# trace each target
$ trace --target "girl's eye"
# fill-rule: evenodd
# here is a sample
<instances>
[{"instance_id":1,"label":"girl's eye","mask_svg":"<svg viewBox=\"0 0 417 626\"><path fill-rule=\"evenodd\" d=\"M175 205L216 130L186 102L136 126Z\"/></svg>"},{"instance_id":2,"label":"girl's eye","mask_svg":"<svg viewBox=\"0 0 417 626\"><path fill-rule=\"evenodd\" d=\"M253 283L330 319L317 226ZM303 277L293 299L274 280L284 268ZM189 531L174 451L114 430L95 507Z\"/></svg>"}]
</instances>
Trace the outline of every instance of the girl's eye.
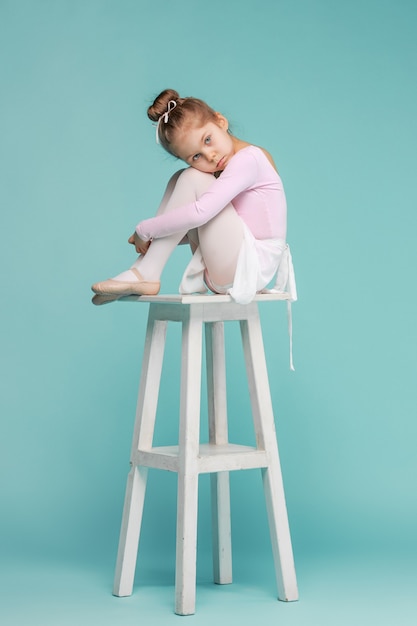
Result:
<instances>
[{"instance_id":1,"label":"girl's eye","mask_svg":"<svg viewBox=\"0 0 417 626\"><path fill-rule=\"evenodd\" d=\"M193 162L194 161L197 161L200 157L201 156L200 153L198 153L192 157Z\"/></svg>"},{"instance_id":2,"label":"girl's eye","mask_svg":"<svg viewBox=\"0 0 417 626\"><path fill-rule=\"evenodd\" d=\"M209 144L211 140L211 136L207 136L205 139L205 144Z\"/></svg>"}]
</instances>

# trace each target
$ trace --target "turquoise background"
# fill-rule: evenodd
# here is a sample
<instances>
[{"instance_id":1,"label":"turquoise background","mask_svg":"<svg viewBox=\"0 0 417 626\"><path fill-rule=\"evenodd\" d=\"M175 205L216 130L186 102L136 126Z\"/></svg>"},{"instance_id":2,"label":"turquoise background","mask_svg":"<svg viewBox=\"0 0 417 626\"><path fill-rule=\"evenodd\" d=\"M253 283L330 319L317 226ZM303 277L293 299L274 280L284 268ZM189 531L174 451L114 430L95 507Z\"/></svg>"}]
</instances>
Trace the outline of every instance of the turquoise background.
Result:
<instances>
[{"instance_id":1,"label":"turquoise background","mask_svg":"<svg viewBox=\"0 0 417 626\"><path fill-rule=\"evenodd\" d=\"M292 1L107 0L0 0L0 195L2 292L1 355L1 569L3 598L0 610L6 624L102 624L171 623L173 602L176 478L169 474L151 472L135 594L119 601L111 593L148 305L119 303L99 308L91 306L90 284L126 269L134 257L126 241L138 219L153 215L167 179L180 165L159 148L145 110L155 95L166 86L204 99L229 118L235 135L271 150L284 180L289 208L289 230L300 300L293 308L295 373L289 371L285 307L263 304L261 312L301 597L298 604L277 603L261 483L257 472L232 475L232 499L235 584L221 589L211 585L208 479L201 477L197 612L193 623L204 624L232 615L243 624L259 620L290 625L415 624L416 542L416 327L417 311L416 280L417 6L412 0ZM237 329L228 333L230 390L231 430L234 440L251 441L252 434ZM169 333L157 434L159 442L176 439L179 335L175 328ZM163 292L175 292L189 253L183 249L176 251L163 276Z\"/></svg>"}]
</instances>

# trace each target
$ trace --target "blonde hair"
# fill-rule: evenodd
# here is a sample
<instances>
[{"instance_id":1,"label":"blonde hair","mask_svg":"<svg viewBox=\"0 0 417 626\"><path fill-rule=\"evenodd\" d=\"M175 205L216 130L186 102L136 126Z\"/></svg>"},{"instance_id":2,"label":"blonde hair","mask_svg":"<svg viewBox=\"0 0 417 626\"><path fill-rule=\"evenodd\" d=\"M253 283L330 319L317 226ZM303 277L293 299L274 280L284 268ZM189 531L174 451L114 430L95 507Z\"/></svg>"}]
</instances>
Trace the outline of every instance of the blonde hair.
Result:
<instances>
[{"instance_id":1,"label":"blonde hair","mask_svg":"<svg viewBox=\"0 0 417 626\"><path fill-rule=\"evenodd\" d=\"M159 94L147 111L148 118L155 122L159 122L157 130L159 141L166 151L175 156L177 156L173 150L172 143L177 133L185 130L189 127L199 127L210 121L217 122L217 116L215 111L202 100L191 97L181 98L176 90L170 89L166 89ZM173 107L162 121L161 118L168 110L168 105L171 101L174 101L177 106Z\"/></svg>"}]
</instances>

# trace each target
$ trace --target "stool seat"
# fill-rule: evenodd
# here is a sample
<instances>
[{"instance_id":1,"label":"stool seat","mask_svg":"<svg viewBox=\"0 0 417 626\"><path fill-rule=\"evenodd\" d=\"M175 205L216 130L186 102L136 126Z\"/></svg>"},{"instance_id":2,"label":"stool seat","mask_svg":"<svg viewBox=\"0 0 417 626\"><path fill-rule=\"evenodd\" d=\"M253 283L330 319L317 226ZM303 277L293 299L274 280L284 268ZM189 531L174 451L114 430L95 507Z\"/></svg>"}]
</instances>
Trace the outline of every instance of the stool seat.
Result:
<instances>
[{"instance_id":1,"label":"stool seat","mask_svg":"<svg viewBox=\"0 0 417 626\"><path fill-rule=\"evenodd\" d=\"M160 294L145 296L131 295L118 298L120 302L166 303L189 304L205 304L216 305L226 303L232 303L238 307L248 305L241 305L236 303L230 295L226 294ZM256 294L251 302L284 301L290 300L290 295L286 292L275 293L271 291L269 292Z\"/></svg>"},{"instance_id":2,"label":"stool seat","mask_svg":"<svg viewBox=\"0 0 417 626\"><path fill-rule=\"evenodd\" d=\"M258 302L290 299L287 293L258 294L250 304L236 304L229 295L183 295L127 296L122 301L150 303L130 462L131 469L128 475L113 593L118 597L132 594L147 478L148 468L171 471L178 474L175 612L181 616L195 613L197 537L198 475L204 473L211 473L214 581L219 584L232 583L232 567L229 471L259 468L262 472L279 599L289 601L298 599L296 578L275 429L258 307ZM238 321L240 325L256 440L255 447L228 442L224 321ZM153 440L167 328L168 322L180 322L182 326L181 379L178 445L153 446ZM205 331L209 443L200 443L200 406L203 327Z\"/></svg>"}]
</instances>

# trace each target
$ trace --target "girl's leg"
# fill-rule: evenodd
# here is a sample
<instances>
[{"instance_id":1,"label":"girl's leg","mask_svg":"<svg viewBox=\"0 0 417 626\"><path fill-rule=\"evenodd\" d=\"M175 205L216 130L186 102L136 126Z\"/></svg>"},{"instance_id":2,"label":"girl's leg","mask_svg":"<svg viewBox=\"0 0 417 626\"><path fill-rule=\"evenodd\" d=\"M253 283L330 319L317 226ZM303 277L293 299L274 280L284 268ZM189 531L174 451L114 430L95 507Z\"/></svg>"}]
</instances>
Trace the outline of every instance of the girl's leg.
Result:
<instances>
[{"instance_id":1,"label":"girl's leg","mask_svg":"<svg viewBox=\"0 0 417 626\"><path fill-rule=\"evenodd\" d=\"M212 175L204 173L192 168L178 171L170 180L157 214L173 210L180 206L187 204L196 200L209 188L213 181ZM141 255L131 267L137 269L146 281L159 281L164 267L173 251L187 233L179 232L169 236L153 240L145 255ZM129 270L117 276L113 280L128 281L136 281L137 277L133 271ZM188 231L190 243L194 250L198 243L196 231Z\"/></svg>"},{"instance_id":2,"label":"girl's leg","mask_svg":"<svg viewBox=\"0 0 417 626\"><path fill-rule=\"evenodd\" d=\"M137 271L153 291L146 291L142 293L157 293L161 273L170 255L182 239L187 235L193 251L199 244L211 280L218 285L230 285L233 281L238 257L243 237L243 226L241 220L232 206L228 205L225 209L208 223L187 233L183 232L176 233L170 236L153 240L145 255L141 255L129 269L110 280L93 286L93 290L97 293L118 293L118 288L107 291L108 283L120 282L127 283L138 283ZM210 186L213 182L212 175L204 173L192 168L189 168L176 173L170 180L157 214L161 214L198 199Z\"/></svg>"},{"instance_id":3,"label":"girl's leg","mask_svg":"<svg viewBox=\"0 0 417 626\"><path fill-rule=\"evenodd\" d=\"M237 214L233 206L229 204L215 217L204 225L198 228L198 234L200 249L207 269L208 279L218 286L230 286L233 282L238 259L244 235L242 220Z\"/></svg>"}]
</instances>

